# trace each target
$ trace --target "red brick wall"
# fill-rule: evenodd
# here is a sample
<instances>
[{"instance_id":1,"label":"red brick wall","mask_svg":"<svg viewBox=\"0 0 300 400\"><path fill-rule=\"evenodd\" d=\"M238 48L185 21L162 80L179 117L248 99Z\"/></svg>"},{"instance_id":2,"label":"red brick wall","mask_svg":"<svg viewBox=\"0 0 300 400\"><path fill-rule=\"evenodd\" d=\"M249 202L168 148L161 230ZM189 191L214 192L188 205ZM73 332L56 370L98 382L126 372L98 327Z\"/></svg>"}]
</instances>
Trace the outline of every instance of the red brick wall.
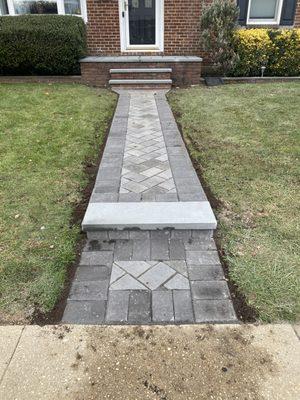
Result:
<instances>
[{"instance_id":1,"label":"red brick wall","mask_svg":"<svg viewBox=\"0 0 300 400\"><path fill-rule=\"evenodd\" d=\"M164 0L164 54L169 55L196 55L200 54L199 45L199 28L202 0L196 0L182 1L176 0ZM119 10L118 7L118 0L87 0L88 24L88 45L89 53L93 55L115 55L120 54ZM213 0L203 0L208 4Z\"/></svg>"},{"instance_id":2,"label":"red brick wall","mask_svg":"<svg viewBox=\"0 0 300 400\"><path fill-rule=\"evenodd\" d=\"M202 0L165 0L164 3L164 54L169 55L199 55L205 58L207 57L200 49L199 36L199 27L201 12ZM88 47L90 55L120 55L119 9L118 4L118 0L87 0L88 24ZM295 21L295 26L300 27L300 0L298 0ZM213 0L203 0L208 5Z\"/></svg>"},{"instance_id":3,"label":"red brick wall","mask_svg":"<svg viewBox=\"0 0 300 400\"><path fill-rule=\"evenodd\" d=\"M296 12L295 17L294 26L300 28L300 0L298 0L297 3Z\"/></svg>"}]
</instances>

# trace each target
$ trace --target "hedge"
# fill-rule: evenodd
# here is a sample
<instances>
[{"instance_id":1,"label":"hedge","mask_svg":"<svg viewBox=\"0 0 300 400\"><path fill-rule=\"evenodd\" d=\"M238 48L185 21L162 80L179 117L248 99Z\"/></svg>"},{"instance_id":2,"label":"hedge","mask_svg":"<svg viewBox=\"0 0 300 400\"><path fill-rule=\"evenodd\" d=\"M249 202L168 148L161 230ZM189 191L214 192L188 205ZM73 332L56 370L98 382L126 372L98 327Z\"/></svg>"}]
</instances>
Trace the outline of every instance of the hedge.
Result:
<instances>
[{"instance_id":1,"label":"hedge","mask_svg":"<svg viewBox=\"0 0 300 400\"><path fill-rule=\"evenodd\" d=\"M261 66L266 66L265 75L270 76L296 76L300 75L300 29L275 29L271 30L267 29L240 29L235 32L234 44L235 50L239 56L239 60L232 71L232 75L237 76L261 76Z\"/></svg>"},{"instance_id":2,"label":"hedge","mask_svg":"<svg viewBox=\"0 0 300 400\"><path fill-rule=\"evenodd\" d=\"M20 16L6 16L0 17L0 74L5 75L29 75L33 74L48 75L60 75L77 74L80 70L78 61L86 53L86 35L84 22L81 17L60 15L22 15Z\"/></svg>"}]
</instances>

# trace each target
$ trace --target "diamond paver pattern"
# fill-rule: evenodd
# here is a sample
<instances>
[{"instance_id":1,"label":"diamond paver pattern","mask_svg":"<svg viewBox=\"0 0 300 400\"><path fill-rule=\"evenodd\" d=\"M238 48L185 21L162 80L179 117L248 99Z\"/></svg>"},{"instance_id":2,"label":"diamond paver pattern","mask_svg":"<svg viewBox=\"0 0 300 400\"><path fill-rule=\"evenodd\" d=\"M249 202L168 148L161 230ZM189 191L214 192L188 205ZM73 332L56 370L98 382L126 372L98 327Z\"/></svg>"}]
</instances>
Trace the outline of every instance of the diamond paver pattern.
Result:
<instances>
[{"instance_id":1,"label":"diamond paver pattern","mask_svg":"<svg viewBox=\"0 0 300 400\"><path fill-rule=\"evenodd\" d=\"M158 231L144 231L126 230L124 231L104 231L92 233L84 249L71 289L63 319L67 323L79 323L84 319L85 323L98 324L156 324L224 322L236 322L236 318L227 284L218 255L211 231L172 230ZM182 252L175 254L182 259L173 259L171 250L175 244ZM134 259L134 248L139 248L139 260Z\"/></svg>"}]
</instances>

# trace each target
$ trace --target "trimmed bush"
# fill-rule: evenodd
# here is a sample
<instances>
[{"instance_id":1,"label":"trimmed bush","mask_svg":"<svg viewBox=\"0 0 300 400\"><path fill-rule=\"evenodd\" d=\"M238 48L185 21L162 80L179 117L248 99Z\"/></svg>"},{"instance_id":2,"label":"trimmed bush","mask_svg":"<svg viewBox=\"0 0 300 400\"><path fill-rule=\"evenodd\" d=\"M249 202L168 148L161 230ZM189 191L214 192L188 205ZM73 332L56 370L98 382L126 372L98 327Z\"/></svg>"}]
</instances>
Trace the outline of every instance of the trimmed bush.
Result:
<instances>
[{"instance_id":1,"label":"trimmed bush","mask_svg":"<svg viewBox=\"0 0 300 400\"><path fill-rule=\"evenodd\" d=\"M276 29L272 30L266 29L242 29L235 32L234 43L235 50L239 56L239 60L233 69L231 74L235 76L261 76L261 66L266 66L265 75L272 76L296 76L300 74L300 29L294 29L284 30Z\"/></svg>"},{"instance_id":2,"label":"trimmed bush","mask_svg":"<svg viewBox=\"0 0 300 400\"><path fill-rule=\"evenodd\" d=\"M61 75L76 74L80 72L79 63L79 59L85 55L86 49L86 34L84 21L80 18L75 16L55 15L23 15L19 16L8 16L0 17L0 74L13 75L29 75L33 74L56 75Z\"/></svg>"}]
</instances>

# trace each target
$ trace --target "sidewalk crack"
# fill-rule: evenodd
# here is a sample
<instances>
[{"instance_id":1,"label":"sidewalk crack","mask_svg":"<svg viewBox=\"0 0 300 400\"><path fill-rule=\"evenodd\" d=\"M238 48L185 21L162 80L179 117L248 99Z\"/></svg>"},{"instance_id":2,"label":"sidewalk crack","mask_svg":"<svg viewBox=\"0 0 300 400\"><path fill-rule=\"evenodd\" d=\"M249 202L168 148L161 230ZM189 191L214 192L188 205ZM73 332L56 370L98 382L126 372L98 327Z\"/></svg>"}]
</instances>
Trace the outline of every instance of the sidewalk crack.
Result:
<instances>
[{"instance_id":1,"label":"sidewalk crack","mask_svg":"<svg viewBox=\"0 0 300 400\"><path fill-rule=\"evenodd\" d=\"M1 386L4 379L7 371L9 367L17 349L21 338L24 330L25 328L25 326L23 326L21 330L20 334L14 349L12 353L11 357L10 357L6 367L5 368L3 373L1 377L0 378L0 386Z\"/></svg>"}]
</instances>

